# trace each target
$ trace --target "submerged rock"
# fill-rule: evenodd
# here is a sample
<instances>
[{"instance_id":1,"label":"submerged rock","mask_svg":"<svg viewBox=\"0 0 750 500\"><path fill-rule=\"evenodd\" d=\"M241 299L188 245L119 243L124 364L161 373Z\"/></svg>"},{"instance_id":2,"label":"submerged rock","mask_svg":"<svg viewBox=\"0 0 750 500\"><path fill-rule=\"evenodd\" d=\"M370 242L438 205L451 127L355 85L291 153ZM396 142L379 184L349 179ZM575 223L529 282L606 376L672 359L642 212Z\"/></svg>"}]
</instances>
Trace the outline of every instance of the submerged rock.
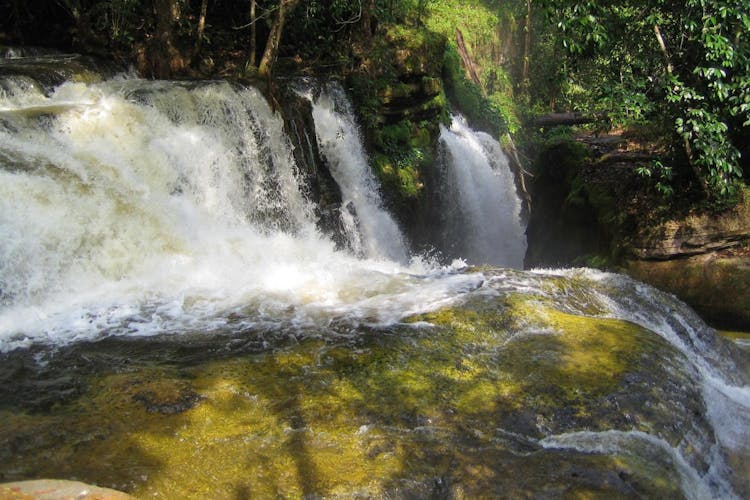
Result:
<instances>
[{"instance_id":1,"label":"submerged rock","mask_svg":"<svg viewBox=\"0 0 750 500\"><path fill-rule=\"evenodd\" d=\"M173 498L315 497L442 498L597 496L618 497L687 497L743 495L749 491L745 444L722 441L706 402L704 368L691 349L730 349L699 324L688 330L674 326L674 339L647 326L664 317L659 302L688 324L696 318L681 316L677 301L647 289L638 297L626 296L641 285L613 275L525 273L484 269L485 285L451 306L383 329L342 324L328 330L289 335L255 331L217 335L191 348L189 340L132 339L69 347L69 352L36 356L46 362L45 373L74 372L82 361L99 368L70 378L78 383L77 396L42 410L7 404L0 410L0 480L15 480L41 476L74 477L123 490L138 497L165 496ZM739 361L733 368L738 385L747 384L748 373L739 352ZM641 315L624 318L626 305L633 303ZM1 360L24 356L18 351Z\"/></svg>"}]
</instances>

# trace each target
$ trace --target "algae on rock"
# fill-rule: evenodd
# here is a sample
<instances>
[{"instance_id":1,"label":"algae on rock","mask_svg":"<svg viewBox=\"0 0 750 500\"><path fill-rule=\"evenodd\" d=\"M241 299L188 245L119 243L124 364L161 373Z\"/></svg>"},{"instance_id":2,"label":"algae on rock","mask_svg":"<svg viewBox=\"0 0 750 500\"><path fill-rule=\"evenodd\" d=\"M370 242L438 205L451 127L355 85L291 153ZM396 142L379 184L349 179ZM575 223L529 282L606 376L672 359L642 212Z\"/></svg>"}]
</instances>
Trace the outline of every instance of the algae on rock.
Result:
<instances>
[{"instance_id":1,"label":"algae on rock","mask_svg":"<svg viewBox=\"0 0 750 500\"><path fill-rule=\"evenodd\" d=\"M681 496L680 470L663 451L670 446L686 448L686 459L695 469L705 468L706 444L713 442L695 373L685 369L683 355L655 333L623 320L601 318L593 282L572 276L535 276L534 293L513 291L509 283L529 279L520 274L485 269L486 286L453 305L383 329L345 326L300 337L249 331L237 337L216 336L192 346L177 339L119 340L69 347L67 354L49 355L48 376L86 358L70 382L78 388L68 399L45 409L24 408L23 398L1 409L4 425L0 432L0 480L47 476L71 477L124 490L139 497L156 495L227 498L250 493L254 496L410 496L554 495ZM664 444L656 448L637 439L628 441L637 452L592 453L545 442L579 432L616 432L629 436L635 432L657 436ZM702 436L709 441L686 440L686 436Z\"/></svg>"}]
</instances>

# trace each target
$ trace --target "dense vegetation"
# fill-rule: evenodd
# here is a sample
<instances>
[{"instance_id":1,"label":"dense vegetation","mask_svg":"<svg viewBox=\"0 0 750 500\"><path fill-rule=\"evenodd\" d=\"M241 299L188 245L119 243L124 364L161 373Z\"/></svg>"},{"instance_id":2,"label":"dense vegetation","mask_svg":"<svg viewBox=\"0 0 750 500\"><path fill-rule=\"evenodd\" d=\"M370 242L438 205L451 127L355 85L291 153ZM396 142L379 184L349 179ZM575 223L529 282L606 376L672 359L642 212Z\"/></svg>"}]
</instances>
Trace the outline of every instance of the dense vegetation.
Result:
<instances>
[{"instance_id":1,"label":"dense vegetation","mask_svg":"<svg viewBox=\"0 0 750 500\"><path fill-rule=\"evenodd\" d=\"M568 82L575 82L580 97L576 103L589 112L599 112L617 125L649 124L653 134L661 136L668 147L666 158L640 170L643 175L656 177L658 189L667 194L673 193L673 177L686 175L687 166L708 197L725 198L734 195L742 176L742 152L748 154L748 127L750 120L750 4L747 0L627 1L609 2L545 0L543 4L547 18L557 25L560 39L565 47Z\"/></svg>"},{"instance_id":2,"label":"dense vegetation","mask_svg":"<svg viewBox=\"0 0 750 500\"><path fill-rule=\"evenodd\" d=\"M364 121L383 156L377 161L408 198L419 190L418 163L429 160L423 130L430 127L417 119L396 123L379 122L376 115L385 98L414 83L399 77L396 50L425 51L441 65L447 97L476 123L496 134L507 132L517 134L539 114L577 111L594 120L597 131L613 127L638 130L650 140L656 159L636 167L642 178L664 195L685 194L722 204L733 199L748 167L750 127L750 0L627 0L623 1L513 0L85 0L0 0L4 23L0 31L0 43L46 45L104 55L135 65L142 74L157 78L211 76L263 76L290 71L335 74L348 79L362 109ZM432 95L427 107L440 104Z\"/></svg>"}]
</instances>

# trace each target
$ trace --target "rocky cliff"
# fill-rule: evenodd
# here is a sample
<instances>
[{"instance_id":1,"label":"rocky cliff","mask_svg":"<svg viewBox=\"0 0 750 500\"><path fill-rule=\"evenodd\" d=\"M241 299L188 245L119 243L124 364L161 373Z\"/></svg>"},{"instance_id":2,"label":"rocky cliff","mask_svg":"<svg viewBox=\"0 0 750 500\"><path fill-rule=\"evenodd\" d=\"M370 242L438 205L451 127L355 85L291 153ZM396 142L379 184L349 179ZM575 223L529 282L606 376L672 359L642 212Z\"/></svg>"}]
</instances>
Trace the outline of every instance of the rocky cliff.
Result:
<instances>
[{"instance_id":1,"label":"rocky cliff","mask_svg":"<svg viewBox=\"0 0 750 500\"><path fill-rule=\"evenodd\" d=\"M614 134L599 137L585 136L561 138L545 145L538 160L537 175L533 183L534 202L528 231L529 247L526 264L530 267L583 265L615 269L674 294L688 303L716 326L750 330L750 193L742 193L736 206L722 210L692 207L679 209L645 188L637 173L638 167L650 163L654 154L623 135Z\"/></svg>"}]
</instances>

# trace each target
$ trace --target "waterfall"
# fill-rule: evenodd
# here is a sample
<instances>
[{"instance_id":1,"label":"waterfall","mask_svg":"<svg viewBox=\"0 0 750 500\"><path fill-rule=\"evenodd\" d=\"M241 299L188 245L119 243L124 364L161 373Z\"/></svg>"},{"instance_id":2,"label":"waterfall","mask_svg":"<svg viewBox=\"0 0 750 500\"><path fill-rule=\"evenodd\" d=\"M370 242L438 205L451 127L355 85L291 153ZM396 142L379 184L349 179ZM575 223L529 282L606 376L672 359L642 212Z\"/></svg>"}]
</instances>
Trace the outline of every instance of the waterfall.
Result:
<instances>
[{"instance_id":1,"label":"waterfall","mask_svg":"<svg viewBox=\"0 0 750 500\"><path fill-rule=\"evenodd\" d=\"M395 434L378 459L424 445L424 457L457 446L456 459L500 450L507 435L517 445L507 457L542 459L541 451L572 451L638 460L644 469L661 464L676 469L686 496L731 497L746 478L750 421L750 395L744 363L686 306L673 297L621 276L589 270L527 272L489 268L480 273L410 259L402 233L383 206L349 103L340 87L330 86L311 100L317 141L342 195L341 218L351 251L342 249L322 230L317 209L283 123L258 90L222 82L155 82L124 76L94 83L40 84L31 73L0 77L0 352L8 367L2 374L2 395L16 390L22 400L27 377L44 388L78 378L74 369L90 370L86 350L76 359L75 348L92 340L168 335L211 347L188 362L167 356L170 369L214 361L250 337L262 345L260 357L241 359L243 379L289 344L274 344L274 333L281 332L306 349L320 349L295 370L285 361L278 372L283 381L266 407L292 411L294 421L272 415L281 432L262 431L264 443L277 438L287 452L289 433L315 437L329 453L340 453L315 426L338 420L333 409L353 410L356 427L339 432L371 471L372 457L362 453L382 431ZM518 199L507 163L498 142L454 117L452 126L441 128L439 215L446 254L482 263L521 268L525 246ZM565 406L536 416L537 406L513 408L538 372L504 372L502 360L532 365L543 351L569 365L572 372L585 371L589 358L568 352L561 335L576 335L575 324L558 331L555 321L537 324L529 318L538 307L556 314L616 319L640 330L630 341L659 338L667 380L638 380L641 360L651 353L617 343L621 336L610 335L612 357L626 356L634 371L612 376L617 385L591 393L612 418L604 421ZM642 402L631 398L630 384L648 389L645 402L675 406L685 427L672 428L672 420L651 422L648 407L634 421L627 412ZM29 375L35 362L52 364L62 345L71 351L56 361L63 371ZM236 417L235 404L225 404L215 393L202 403ZM247 433L235 439L222 429L220 447L252 445ZM539 402L557 398L556 380L544 380ZM305 398L304 387L325 391L325 409ZM398 392L403 399L379 417L379 404ZM125 351L127 371L151 362ZM148 416L152 419L202 420L193 414ZM471 464L471 470L497 472L498 462ZM240 397L235 388L219 380L212 389ZM438 309L433 325L414 315ZM412 358L415 371L399 372L400 362ZM107 357L107 341L87 346ZM323 418L300 427L307 411ZM485 393L494 407L475 407ZM680 406L686 393L701 401ZM19 454L38 445L27 439ZM178 435L171 431L158 434L164 441ZM51 411L70 412L56 401ZM459 405L447 404L448 388ZM302 385L322 371L330 375ZM519 373L517 388L507 377ZM383 383L369 377L380 370ZM147 351L159 343L147 338ZM297 140L306 148L315 140ZM507 307L516 317L503 316Z\"/></svg>"},{"instance_id":2,"label":"waterfall","mask_svg":"<svg viewBox=\"0 0 750 500\"><path fill-rule=\"evenodd\" d=\"M351 246L357 253L373 259L387 259L405 263L408 259L408 251L401 232L392 216L384 209L377 182L372 174L352 108L347 96L338 84L329 84L318 98L313 100L313 115L320 148L329 163L332 175L341 189L342 197L342 221L347 232Z\"/></svg>"},{"instance_id":3,"label":"waterfall","mask_svg":"<svg viewBox=\"0 0 750 500\"><path fill-rule=\"evenodd\" d=\"M442 181L439 210L444 229L442 246L453 256L459 256L474 264L491 264L519 269L523 268L523 262L526 249L525 228L521 218L521 203L516 191L513 175L509 168L508 161L499 143L488 134L470 129L463 116L453 115L450 128L441 125L440 139L443 146Z\"/></svg>"},{"instance_id":4,"label":"waterfall","mask_svg":"<svg viewBox=\"0 0 750 500\"><path fill-rule=\"evenodd\" d=\"M478 277L455 276L415 263L409 268L382 258L407 259L399 232L392 220L384 216L367 176L343 183L355 208L368 254L379 259L359 259L336 250L332 239L318 231L311 203L305 198L282 121L257 90L218 82L174 83L121 78L93 84L68 82L47 93L29 77L7 77L0 87L0 344L0 351L37 342L64 343L74 340L112 335L142 335L186 331L210 331L227 324L229 316L243 318L238 326L284 323L301 326L345 318L387 322L443 301L459 290L476 286ZM362 150L350 145L356 167L362 168Z\"/></svg>"}]
</instances>

